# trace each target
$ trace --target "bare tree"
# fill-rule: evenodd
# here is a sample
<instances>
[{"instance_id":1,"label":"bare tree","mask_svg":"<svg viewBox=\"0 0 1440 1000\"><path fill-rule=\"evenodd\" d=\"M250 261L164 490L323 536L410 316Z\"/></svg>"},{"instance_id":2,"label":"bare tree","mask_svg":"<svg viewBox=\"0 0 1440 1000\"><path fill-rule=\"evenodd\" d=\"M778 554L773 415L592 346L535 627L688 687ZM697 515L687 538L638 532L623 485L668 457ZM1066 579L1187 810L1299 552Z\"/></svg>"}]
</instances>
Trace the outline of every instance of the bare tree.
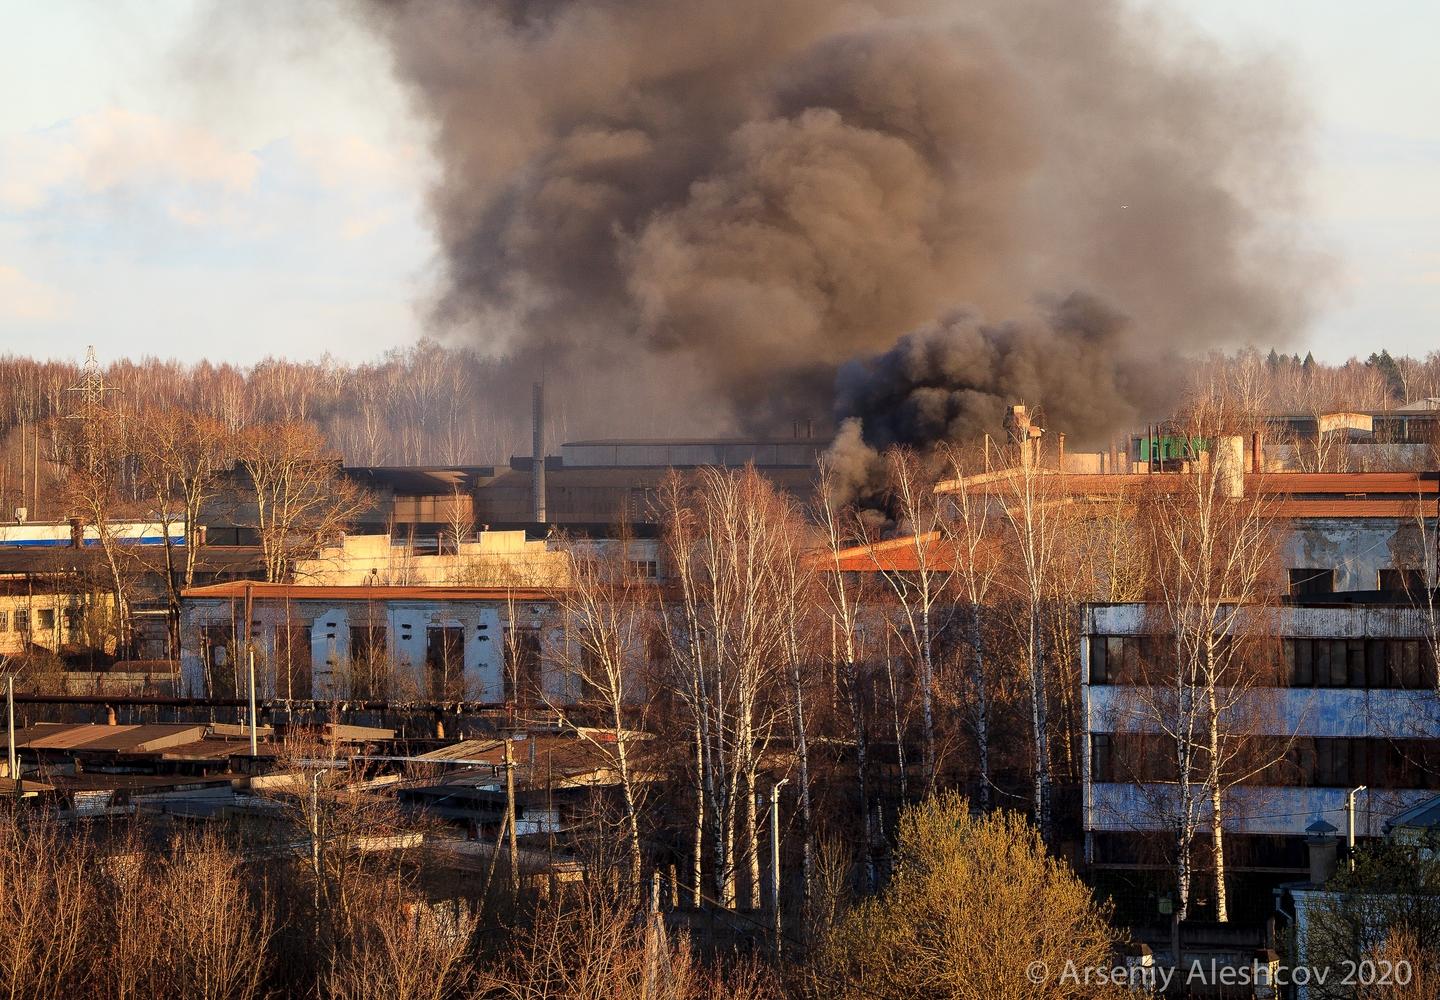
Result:
<instances>
[{"instance_id":1,"label":"bare tree","mask_svg":"<svg viewBox=\"0 0 1440 1000\"><path fill-rule=\"evenodd\" d=\"M892 563L875 555L875 564L897 598L900 615L898 634L913 663L921 709L923 770L927 790L934 791L937 766L936 753L935 686L937 644L951 623L953 602L951 589L957 570L945 537L948 526L934 488L935 477L929 474L925 463L915 452L897 447L885 455L889 497L905 537L903 552L893 544L886 547L902 568L892 568Z\"/></svg>"},{"instance_id":2,"label":"bare tree","mask_svg":"<svg viewBox=\"0 0 1440 1000\"><path fill-rule=\"evenodd\" d=\"M179 597L181 589L192 586L201 540L201 513L215 493L218 476L225 458L229 437L220 423L212 418L176 407L145 411L137 422L136 447L141 488L152 506L151 511L162 531L171 651L172 658L179 656ZM174 529L179 528L185 544L182 550L183 568L178 566Z\"/></svg>"},{"instance_id":3,"label":"bare tree","mask_svg":"<svg viewBox=\"0 0 1440 1000\"><path fill-rule=\"evenodd\" d=\"M1148 500L1144 519L1157 560L1154 576L1161 631L1170 641L1174 672L1177 769L1186 790L1192 763L1200 763L1201 783L1209 797L1208 824L1211 834L1218 921L1228 920L1225 868L1226 789L1249 774L1234 774L1247 733L1237 730L1236 718L1263 677L1256 662L1274 662L1253 649L1266 618L1255 611L1266 592L1277 544L1271 521L1272 502L1257 488L1245 489L1242 439L1232 433L1233 419L1223 398L1201 395L1183 424L1186 439L1205 443L1207 450L1192 454L1170 489L1156 490Z\"/></svg>"},{"instance_id":4,"label":"bare tree","mask_svg":"<svg viewBox=\"0 0 1440 1000\"><path fill-rule=\"evenodd\" d=\"M582 738L611 765L619 779L622 798L624 834L629 864L625 887L631 898L638 899L641 883L642 850L639 817L641 805L634 760L637 733L626 721L626 713L638 708L641 699L639 662L651 624L651 587L633 570L624 545L617 551L604 551L591 544L577 543L566 548L568 584L552 593L562 619L565 634L556 651L562 667L579 685L582 698L598 700L605 714L608 730L603 739L587 727L575 727ZM562 720L569 720L565 699L546 699Z\"/></svg>"},{"instance_id":5,"label":"bare tree","mask_svg":"<svg viewBox=\"0 0 1440 1000\"><path fill-rule=\"evenodd\" d=\"M825 547L822 554L824 569L821 577L832 628L832 660L838 663L837 687L842 689L848 706L855 748L855 766L864 886L867 890L874 886L873 835L870 812L868 724L865 715L866 698L862 680L864 628L863 624L868 575L851 574L842 560L841 552L862 544L865 535L853 510L836 503L839 490L833 470L822 460L819 466L819 483L812 517L824 531Z\"/></svg>"},{"instance_id":6,"label":"bare tree","mask_svg":"<svg viewBox=\"0 0 1440 1000\"><path fill-rule=\"evenodd\" d=\"M236 458L249 477L254 505L252 522L260 541L268 582L281 580L297 557L314 555L368 505L368 498L362 490L341 473L338 460L334 458L317 430L309 424L279 424L248 427L238 437Z\"/></svg>"},{"instance_id":7,"label":"bare tree","mask_svg":"<svg viewBox=\"0 0 1440 1000\"><path fill-rule=\"evenodd\" d=\"M979 776L979 804L982 810L990 809L992 788L991 755L991 688L993 684L982 618L991 602L991 593L1002 564L996 537L999 526L994 522L993 497L966 481L966 469L972 462L956 448L946 451L955 478L947 485L945 496L947 503L946 540L955 568L955 587L962 605L969 682L972 699L971 718L976 741Z\"/></svg>"},{"instance_id":8,"label":"bare tree","mask_svg":"<svg viewBox=\"0 0 1440 1000\"><path fill-rule=\"evenodd\" d=\"M698 812L702 814L710 836L714 883L719 900L728 907L736 900L736 876L741 867L747 872L752 906L760 900L756 779L765 751L785 716L784 697L777 697L777 664L783 662L783 633L778 624L776 552L800 542L800 527L792 505L781 499L773 487L749 468L738 473L715 468L701 470L692 489L674 479L662 490L661 507L667 527L667 561L676 576L676 596L667 602L660 617L679 691L692 716L697 750ZM738 865L735 844L737 832L742 844Z\"/></svg>"},{"instance_id":9,"label":"bare tree","mask_svg":"<svg viewBox=\"0 0 1440 1000\"><path fill-rule=\"evenodd\" d=\"M1008 537L1012 565L1003 580L1018 602L1016 637L1030 704L1030 736L1033 759L1032 807L1043 837L1048 842L1051 836L1051 776L1047 630L1048 603L1053 593L1053 574L1060 544L1060 502L1063 492L1063 475L1041 468L1038 440L1026 439L1011 444L1006 450L986 450L987 473L993 459L999 458L996 481Z\"/></svg>"}]
</instances>

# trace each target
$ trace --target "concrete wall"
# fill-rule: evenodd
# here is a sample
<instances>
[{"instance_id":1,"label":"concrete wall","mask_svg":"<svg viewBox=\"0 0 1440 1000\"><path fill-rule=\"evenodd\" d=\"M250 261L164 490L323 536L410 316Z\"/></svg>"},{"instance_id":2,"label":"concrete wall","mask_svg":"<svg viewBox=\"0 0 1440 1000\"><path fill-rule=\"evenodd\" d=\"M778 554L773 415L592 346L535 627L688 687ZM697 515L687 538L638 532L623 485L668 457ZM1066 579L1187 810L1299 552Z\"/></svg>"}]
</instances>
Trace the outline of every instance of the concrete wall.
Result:
<instances>
[{"instance_id":1,"label":"concrete wall","mask_svg":"<svg viewBox=\"0 0 1440 1000\"><path fill-rule=\"evenodd\" d=\"M544 587L562 586L566 578L566 557L543 540L529 540L523 531L495 531L479 533L474 540L462 542L458 553L416 555L405 544L393 544L389 535L346 535L341 545L324 549L315 559L298 561L295 570L295 580L312 585L430 585Z\"/></svg>"},{"instance_id":2,"label":"concrete wall","mask_svg":"<svg viewBox=\"0 0 1440 1000\"><path fill-rule=\"evenodd\" d=\"M1235 724L1243 720L1245 731L1259 735L1393 739L1440 739L1440 700L1431 690L1323 688L1263 688L1251 690L1233 698L1234 705L1224 714ZM1143 694L1130 686L1090 686L1091 732L1102 733L1159 733L1156 708L1147 702Z\"/></svg>"},{"instance_id":3,"label":"concrete wall","mask_svg":"<svg viewBox=\"0 0 1440 1000\"><path fill-rule=\"evenodd\" d=\"M1234 833L1291 836L1304 836L1305 828L1320 816L1341 830L1345 829L1345 789L1324 787L1267 787L1247 786L1230 789L1226 796L1226 829ZM1095 783L1091 785L1086 815L1086 829L1097 832L1157 832L1173 828L1166 819L1177 814L1176 785L1158 784ZM1437 793L1427 790L1375 790L1357 795L1356 836L1383 837L1385 823L1400 812L1434 798ZM1209 801L1197 804L1202 825L1209 823Z\"/></svg>"},{"instance_id":4,"label":"concrete wall","mask_svg":"<svg viewBox=\"0 0 1440 1000\"><path fill-rule=\"evenodd\" d=\"M86 628L98 624L87 620L99 609L93 609L93 595L86 593L34 593L30 594L0 594L0 654L15 656L23 654L31 644L56 652L63 645L86 646L89 638L104 638L103 646L113 651L114 645L102 628ZM78 627L72 628L67 620L67 612ZM22 626L22 620L29 622Z\"/></svg>"},{"instance_id":5,"label":"concrete wall","mask_svg":"<svg viewBox=\"0 0 1440 1000\"><path fill-rule=\"evenodd\" d=\"M1386 518L1316 518L1294 522L1282 544L1281 557L1284 567L1333 567L1335 572L1334 588L1339 591L1378 589L1379 570L1397 567L1417 558L1418 554L1408 537L1413 531L1410 523Z\"/></svg>"},{"instance_id":6,"label":"concrete wall","mask_svg":"<svg viewBox=\"0 0 1440 1000\"><path fill-rule=\"evenodd\" d=\"M1271 634L1286 637L1375 638L1396 638L1423 637L1426 629L1424 611L1419 608L1372 605L1316 607L1287 606L1254 610L1269 619L1264 628ZM1091 635L1137 635L1146 633L1147 617L1153 614L1144 604L1092 605L1086 613L1082 631Z\"/></svg>"}]
</instances>

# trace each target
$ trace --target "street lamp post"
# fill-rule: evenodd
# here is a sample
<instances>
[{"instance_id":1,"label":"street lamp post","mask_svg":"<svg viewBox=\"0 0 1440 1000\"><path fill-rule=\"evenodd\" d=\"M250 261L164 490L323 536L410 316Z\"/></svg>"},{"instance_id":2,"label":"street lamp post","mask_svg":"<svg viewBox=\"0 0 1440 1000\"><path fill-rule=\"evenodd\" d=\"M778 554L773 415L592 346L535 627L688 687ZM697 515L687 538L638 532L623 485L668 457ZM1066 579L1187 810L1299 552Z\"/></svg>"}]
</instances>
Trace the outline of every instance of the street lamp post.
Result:
<instances>
[{"instance_id":1,"label":"street lamp post","mask_svg":"<svg viewBox=\"0 0 1440 1000\"><path fill-rule=\"evenodd\" d=\"M776 782L772 789L771 802L771 899L775 956L778 961L782 951L782 925L780 903L781 888L780 867L780 790L789 780L782 778Z\"/></svg>"},{"instance_id":2,"label":"street lamp post","mask_svg":"<svg viewBox=\"0 0 1440 1000\"><path fill-rule=\"evenodd\" d=\"M1347 821L1347 861L1349 870L1353 871L1355 866L1355 850L1356 844L1355 821L1355 796L1360 792L1367 790L1367 786L1362 785L1351 789L1347 793L1346 805Z\"/></svg>"}]
</instances>

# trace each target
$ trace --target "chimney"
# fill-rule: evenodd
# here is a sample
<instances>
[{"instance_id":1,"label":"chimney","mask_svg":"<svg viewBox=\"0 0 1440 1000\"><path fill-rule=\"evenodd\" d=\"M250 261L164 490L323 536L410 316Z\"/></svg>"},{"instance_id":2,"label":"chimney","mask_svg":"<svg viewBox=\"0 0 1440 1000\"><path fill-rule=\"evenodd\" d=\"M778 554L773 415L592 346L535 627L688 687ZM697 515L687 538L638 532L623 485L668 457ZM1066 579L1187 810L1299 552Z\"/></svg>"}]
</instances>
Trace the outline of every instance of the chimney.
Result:
<instances>
[{"instance_id":1,"label":"chimney","mask_svg":"<svg viewBox=\"0 0 1440 1000\"><path fill-rule=\"evenodd\" d=\"M1009 407L1004 420L1004 427L1011 442L1017 446L1021 465L1027 468L1032 465L1039 450L1039 439L1043 433L1042 429L1033 425L1026 407L1022 404L1016 404Z\"/></svg>"},{"instance_id":2,"label":"chimney","mask_svg":"<svg viewBox=\"0 0 1440 1000\"><path fill-rule=\"evenodd\" d=\"M1263 472L1263 459L1261 434L1259 430L1252 432L1252 447L1251 451L1252 463L1251 471L1257 475Z\"/></svg>"},{"instance_id":3,"label":"chimney","mask_svg":"<svg viewBox=\"0 0 1440 1000\"><path fill-rule=\"evenodd\" d=\"M1212 460L1219 463L1218 473L1222 476L1227 496L1235 500L1244 495L1245 450L1243 437L1239 435L1220 437L1213 444Z\"/></svg>"},{"instance_id":4,"label":"chimney","mask_svg":"<svg viewBox=\"0 0 1440 1000\"><path fill-rule=\"evenodd\" d=\"M543 383L537 381L533 384L532 445L532 520L539 525L547 520L546 505L544 422Z\"/></svg>"},{"instance_id":5,"label":"chimney","mask_svg":"<svg viewBox=\"0 0 1440 1000\"><path fill-rule=\"evenodd\" d=\"M1064 432L1059 432L1057 436L1057 471L1064 472L1065 447L1065 436Z\"/></svg>"},{"instance_id":6,"label":"chimney","mask_svg":"<svg viewBox=\"0 0 1440 1000\"><path fill-rule=\"evenodd\" d=\"M1323 885L1335 874L1338 843L1337 836L1338 828L1322 819L1318 819L1306 828L1307 837L1306 842L1309 855L1309 879L1312 884Z\"/></svg>"}]
</instances>

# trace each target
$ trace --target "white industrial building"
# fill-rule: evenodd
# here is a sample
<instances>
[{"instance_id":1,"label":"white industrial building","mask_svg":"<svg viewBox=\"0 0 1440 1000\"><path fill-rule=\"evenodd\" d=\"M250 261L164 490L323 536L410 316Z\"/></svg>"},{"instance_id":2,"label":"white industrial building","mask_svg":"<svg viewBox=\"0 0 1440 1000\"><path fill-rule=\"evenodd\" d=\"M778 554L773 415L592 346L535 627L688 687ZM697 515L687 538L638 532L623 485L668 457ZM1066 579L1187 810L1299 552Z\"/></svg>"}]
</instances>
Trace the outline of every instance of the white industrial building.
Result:
<instances>
[{"instance_id":1,"label":"white industrial building","mask_svg":"<svg viewBox=\"0 0 1440 1000\"><path fill-rule=\"evenodd\" d=\"M182 687L188 696L230 696L246 690L248 669L244 610L248 602L259 697L303 699L384 698L395 700L425 698L496 703L568 698L567 676L542 655L560 636L552 602L545 592L537 589L424 586L315 586L234 582L198 588L185 592L182 615Z\"/></svg>"}]
</instances>

